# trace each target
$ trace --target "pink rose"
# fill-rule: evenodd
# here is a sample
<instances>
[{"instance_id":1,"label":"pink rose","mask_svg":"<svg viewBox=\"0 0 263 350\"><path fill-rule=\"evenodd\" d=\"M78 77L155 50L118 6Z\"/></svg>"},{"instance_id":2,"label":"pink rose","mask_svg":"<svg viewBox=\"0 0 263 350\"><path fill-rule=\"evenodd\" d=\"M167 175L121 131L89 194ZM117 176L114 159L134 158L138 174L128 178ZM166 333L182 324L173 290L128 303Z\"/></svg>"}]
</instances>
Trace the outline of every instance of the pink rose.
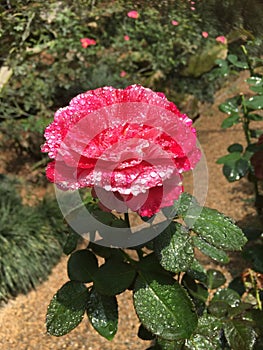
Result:
<instances>
[{"instance_id":1,"label":"pink rose","mask_svg":"<svg viewBox=\"0 0 263 350\"><path fill-rule=\"evenodd\" d=\"M177 26L179 25L179 22L175 20L173 20L171 21L172 25Z\"/></svg>"},{"instance_id":2,"label":"pink rose","mask_svg":"<svg viewBox=\"0 0 263 350\"><path fill-rule=\"evenodd\" d=\"M129 41L130 39L131 38L127 35L124 35L124 39L125 41Z\"/></svg>"},{"instance_id":3,"label":"pink rose","mask_svg":"<svg viewBox=\"0 0 263 350\"><path fill-rule=\"evenodd\" d=\"M127 72L125 71L121 71L120 73L120 77L125 77L127 74Z\"/></svg>"},{"instance_id":4,"label":"pink rose","mask_svg":"<svg viewBox=\"0 0 263 350\"><path fill-rule=\"evenodd\" d=\"M129 12L128 11L127 16L131 18L136 19L139 17L139 13L136 11L134 10Z\"/></svg>"},{"instance_id":5,"label":"pink rose","mask_svg":"<svg viewBox=\"0 0 263 350\"><path fill-rule=\"evenodd\" d=\"M87 48L87 47L92 45L96 45L96 41L94 39L86 38L81 38L80 41L83 48Z\"/></svg>"},{"instance_id":6,"label":"pink rose","mask_svg":"<svg viewBox=\"0 0 263 350\"><path fill-rule=\"evenodd\" d=\"M203 37L206 38L209 36L208 32L203 31L202 34Z\"/></svg>"},{"instance_id":7,"label":"pink rose","mask_svg":"<svg viewBox=\"0 0 263 350\"><path fill-rule=\"evenodd\" d=\"M259 180L263 180L263 150L257 150L251 158L251 163L254 168L255 175ZM257 144L258 145L263 145L263 133L259 138Z\"/></svg>"},{"instance_id":8,"label":"pink rose","mask_svg":"<svg viewBox=\"0 0 263 350\"><path fill-rule=\"evenodd\" d=\"M226 44L227 42L227 40L225 36L218 36L216 39L216 41L222 43L222 44Z\"/></svg>"},{"instance_id":9,"label":"pink rose","mask_svg":"<svg viewBox=\"0 0 263 350\"><path fill-rule=\"evenodd\" d=\"M45 130L46 141L42 148L42 152L46 152L53 161L48 164L46 172L47 178L61 188L67 190L74 190L85 187L92 187L103 206L111 210L124 211L124 207L129 208L143 216L151 216L164 207L172 205L174 200L178 198L183 190L182 183L182 173L194 168L200 157L200 152L196 145L196 133L191 120L186 115L181 113L173 103L167 100L164 94L156 92L138 85L132 85L122 90L111 87L104 87L82 93L71 100L69 106L60 109L55 113L54 120Z\"/></svg>"}]
</instances>

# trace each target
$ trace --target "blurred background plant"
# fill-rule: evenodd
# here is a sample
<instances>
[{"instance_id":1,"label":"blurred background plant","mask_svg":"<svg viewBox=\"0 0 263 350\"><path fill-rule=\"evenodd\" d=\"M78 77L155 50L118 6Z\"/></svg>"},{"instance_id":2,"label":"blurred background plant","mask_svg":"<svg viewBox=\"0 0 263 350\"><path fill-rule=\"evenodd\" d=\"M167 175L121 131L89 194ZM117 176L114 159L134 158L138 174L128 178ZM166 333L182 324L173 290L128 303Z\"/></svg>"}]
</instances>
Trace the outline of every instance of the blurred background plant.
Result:
<instances>
[{"instance_id":1,"label":"blurred background plant","mask_svg":"<svg viewBox=\"0 0 263 350\"><path fill-rule=\"evenodd\" d=\"M42 159L39 150L44 128L49 122L55 109L65 105L76 93L106 85L113 85L121 88L129 84L138 83L156 90L162 91L179 105L188 100L186 111L193 117L198 113L196 109L197 101L212 101L214 92L222 82L222 74L215 60L226 58L227 53L240 54L237 48L242 44L249 42L254 55L262 54L261 21L263 13L262 7L257 0L243 1L224 1L219 4L212 0L208 2L168 1L126 1L122 0L109 2L80 0L74 1L13 1L1 1L0 27L1 47L0 46L1 67L0 101L1 147L15 147L17 151L30 153L36 162ZM138 12L138 18L131 18L126 15L131 10ZM80 40L86 38L90 39L93 44L83 44ZM226 40L215 40L218 36Z\"/></svg>"},{"instance_id":2,"label":"blurred background plant","mask_svg":"<svg viewBox=\"0 0 263 350\"><path fill-rule=\"evenodd\" d=\"M19 293L26 293L47 278L53 266L57 263L61 256L65 238L65 227L62 216L55 200L51 198L46 198L40 201L34 206L24 204L18 190L22 185L14 178L1 175L0 178L0 304L10 298L15 296Z\"/></svg>"}]
</instances>

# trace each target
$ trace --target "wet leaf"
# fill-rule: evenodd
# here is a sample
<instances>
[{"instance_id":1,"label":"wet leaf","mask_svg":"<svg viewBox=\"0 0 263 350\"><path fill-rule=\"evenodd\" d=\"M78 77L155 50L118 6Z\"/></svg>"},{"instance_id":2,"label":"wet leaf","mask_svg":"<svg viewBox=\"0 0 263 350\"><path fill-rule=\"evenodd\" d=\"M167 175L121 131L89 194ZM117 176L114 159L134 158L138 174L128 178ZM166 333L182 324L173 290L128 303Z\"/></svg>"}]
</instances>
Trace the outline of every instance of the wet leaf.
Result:
<instances>
[{"instance_id":1,"label":"wet leaf","mask_svg":"<svg viewBox=\"0 0 263 350\"><path fill-rule=\"evenodd\" d=\"M131 265L121 261L109 258L106 263L102 265L94 275L94 285L97 291L104 295L108 295L112 296L121 293L129 287L132 283L134 279L136 274L135 270Z\"/></svg>"},{"instance_id":2,"label":"wet leaf","mask_svg":"<svg viewBox=\"0 0 263 350\"><path fill-rule=\"evenodd\" d=\"M108 296L100 294L94 287L89 294L89 299L87 305L87 313L90 321L95 330L102 336L108 340L112 340L117 331L118 323L118 308L117 301L115 296Z\"/></svg>"},{"instance_id":3,"label":"wet leaf","mask_svg":"<svg viewBox=\"0 0 263 350\"><path fill-rule=\"evenodd\" d=\"M201 236L204 240L218 248L226 250L240 250L247 240L243 233L241 229L235 225L231 219L223 214L214 209L204 207L201 213L197 218L189 217L189 221L193 223L192 230ZM185 221L188 222L188 217L185 217Z\"/></svg>"},{"instance_id":4,"label":"wet leaf","mask_svg":"<svg viewBox=\"0 0 263 350\"><path fill-rule=\"evenodd\" d=\"M232 219L214 209L199 206L194 197L189 194L180 197L179 202L176 203L177 207L177 211L182 217L188 227L189 227L207 242L218 248L221 248L225 250L240 250L243 245L247 242L247 240L241 229L235 225Z\"/></svg>"},{"instance_id":5,"label":"wet leaf","mask_svg":"<svg viewBox=\"0 0 263 350\"><path fill-rule=\"evenodd\" d=\"M223 169L223 173L229 182L233 182L238 180L245 176L247 173L249 169L249 165L250 165L248 160L243 158L241 158L234 163L230 164L231 163L224 164Z\"/></svg>"},{"instance_id":6,"label":"wet leaf","mask_svg":"<svg viewBox=\"0 0 263 350\"><path fill-rule=\"evenodd\" d=\"M230 307L226 301L220 300L214 300L216 301L211 301L208 307L208 310L210 314L216 317L221 318L226 318L229 312Z\"/></svg>"},{"instance_id":7,"label":"wet leaf","mask_svg":"<svg viewBox=\"0 0 263 350\"><path fill-rule=\"evenodd\" d=\"M154 240L154 250L157 257L159 261L163 268L169 271L176 273L182 271L186 271L190 266L194 258L194 254L193 247L191 243L191 239L189 235L189 231L178 223L171 222L169 226Z\"/></svg>"},{"instance_id":8,"label":"wet leaf","mask_svg":"<svg viewBox=\"0 0 263 350\"><path fill-rule=\"evenodd\" d=\"M94 277L93 277L95 273L98 269L98 264L96 256L93 253L86 249L82 249L84 250L79 250L73 253L70 257L68 261L68 265L67 267L68 271L68 275L71 280L79 281L85 283L92 282Z\"/></svg>"},{"instance_id":9,"label":"wet leaf","mask_svg":"<svg viewBox=\"0 0 263 350\"><path fill-rule=\"evenodd\" d=\"M222 301L226 302L229 306L233 307L237 307L240 303L240 297L238 293L233 290L229 288L223 288L225 289L221 289L216 292L212 300L213 301Z\"/></svg>"},{"instance_id":10,"label":"wet leaf","mask_svg":"<svg viewBox=\"0 0 263 350\"><path fill-rule=\"evenodd\" d=\"M207 272L207 287L210 289L216 289L221 286L226 282L226 278L225 277L220 271L212 269L209 269Z\"/></svg>"},{"instance_id":11,"label":"wet leaf","mask_svg":"<svg viewBox=\"0 0 263 350\"><path fill-rule=\"evenodd\" d=\"M225 263L224 264L229 262L229 258L227 254L222 250L218 249L205 241L200 237L196 236L192 238L194 246L197 248L204 254L208 256L214 260L221 263Z\"/></svg>"},{"instance_id":12,"label":"wet leaf","mask_svg":"<svg viewBox=\"0 0 263 350\"><path fill-rule=\"evenodd\" d=\"M252 327L246 322L239 320L229 320L224 326L224 330L226 338L229 344L233 350L252 350L254 346L256 339L256 334Z\"/></svg>"},{"instance_id":13,"label":"wet leaf","mask_svg":"<svg viewBox=\"0 0 263 350\"><path fill-rule=\"evenodd\" d=\"M197 317L190 299L183 287L182 287L170 276L154 273L140 272L140 274L136 280L134 292L134 305L138 316L143 325L152 333L165 339L170 340L185 339L190 337L194 330L197 324Z\"/></svg>"},{"instance_id":14,"label":"wet leaf","mask_svg":"<svg viewBox=\"0 0 263 350\"><path fill-rule=\"evenodd\" d=\"M229 182L237 181L238 180L246 175L249 169L250 164L248 159L239 152L233 151L227 155L222 157L217 160L217 164L224 164L223 168L223 172Z\"/></svg>"},{"instance_id":15,"label":"wet leaf","mask_svg":"<svg viewBox=\"0 0 263 350\"><path fill-rule=\"evenodd\" d=\"M262 94L263 94L263 78L258 76L253 76L255 77L251 77L246 80L251 86L250 87L251 90L257 93Z\"/></svg>"},{"instance_id":16,"label":"wet leaf","mask_svg":"<svg viewBox=\"0 0 263 350\"><path fill-rule=\"evenodd\" d=\"M220 337L220 330L221 332L223 322L217 318L211 315L205 315L200 317L198 321L198 326L194 333L190 339L186 341L185 345L185 349L190 350L221 350Z\"/></svg>"},{"instance_id":17,"label":"wet leaf","mask_svg":"<svg viewBox=\"0 0 263 350\"><path fill-rule=\"evenodd\" d=\"M191 276L192 278L204 283L206 283L207 279L206 271L202 265L200 264L198 260L194 259L190 267L187 272L187 274Z\"/></svg>"},{"instance_id":18,"label":"wet leaf","mask_svg":"<svg viewBox=\"0 0 263 350\"><path fill-rule=\"evenodd\" d=\"M177 341L179 340L171 341L165 339L159 338L157 340L157 345L156 343L157 348L155 349L162 350L178 350L182 349L182 347L184 343L184 341Z\"/></svg>"},{"instance_id":19,"label":"wet leaf","mask_svg":"<svg viewBox=\"0 0 263 350\"><path fill-rule=\"evenodd\" d=\"M47 332L52 335L56 336L60 336L64 335L68 333L72 330L82 321L85 311L88 299L88 291L86 287L82 283L74 281L70 281L63 285L54 296L49 304L47 312L46 321Z\"/></svg>"},{"instance_id":20,"label":"wet leaf","mask_svg":"<svg viewBox=\"0 0 263 350\"><path fill-rule=\"evenodd\" d=\"M258 110L263 108L263 95L258 95L251 97L247 100L244 101L245 106L250 109L253 110Z\"/></svg>"},{"instance_id":21,"label":"wet leaf","mask_svg":"<svg viewBox=\"0 0 263 350\"><path fill-rule=\"evenodd\" d=\"M224 113L231 114L235 114L239 112L238 107L241 101L242 100L238 97L236 98L237 97L233 98L226 100L227 101L219 105L219 110Z\"/></svg>"}]
</instances>

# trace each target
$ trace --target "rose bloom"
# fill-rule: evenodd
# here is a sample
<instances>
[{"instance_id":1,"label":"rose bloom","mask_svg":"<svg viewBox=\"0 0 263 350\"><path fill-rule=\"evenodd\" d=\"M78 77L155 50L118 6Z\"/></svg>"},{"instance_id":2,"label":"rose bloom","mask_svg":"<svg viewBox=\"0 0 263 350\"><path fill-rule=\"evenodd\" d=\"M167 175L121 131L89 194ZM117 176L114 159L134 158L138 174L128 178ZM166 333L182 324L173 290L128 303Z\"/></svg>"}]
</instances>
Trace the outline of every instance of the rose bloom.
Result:
<instances>
[{"instance_id":1,"label":"rose bloom","mask_svg":"<svg viewBox=\"0 0 263 350\"><path fill-rule=\"evenodd\" d=\"M129 41L130 39L131 38L127 35L125 35L124 38L125 41Z\"/></svg>"},{"instance_id":2,"label":"rose bloom","mask_svg":"<svg viewBox=\"0 0 263 350\"><path fill-rule=\"evenodd\" d=\"M179 25L179 22L175 20L173 20L171 21L172 25L176 26Z\"/></svg>"},{"instance_id":3,"label":"rose bloom","mask_svg":"<svg viewBox=\"0 0 263 350\"><path fill-rule=\"evenodd\" d=\"M131 18L136 19L139 17L139 13L137 11L133 10L129 12L128 11L127 16Z\"/></svg>"},{"instance_id":4,"label":"rose bloom","mask_svg":"<svg viewBox=\"0 0 263 350\"><path fill-rule=\"evenodd\" d=\"M120 77L125 77L127 74L127 72L123 70L123 71L120 72Z\"/></svg>"},{"instance_id":5,"label":"rose bloom","mask_svg":"<svg viewBox=\"0 0 263 350\"><path fill-rule=\"evenodd\" d=\"M46 152L53 161L48 164L46 171L47 178L61 189L68 190L75 190L86 187L91 187L101 202L101 207L121 212L120 203L143 216L149 217L158 212L161 208L169 206L178 198L183 190L182 181L182 173L194 168L200 157L200 152L196 145L196 133L191 120L186 115L181 113L173 103L167 100L163 93L156 92L138 85L133 85L123 89L116 89L112 87L105 87L85 92L73 98L67 107L59 109L55 114L53 122L46 128L45 133L46 142L42 147L42 152Z\"/></svg>"},{"instance_id":6,"label":"rose bloom","mask_svg":"<svg viewBox=\"0 0 263 350\"><path fill-rule=\"evenodd\" d=\"M203 37L206 38L209 36L208 32L203 31L202 34Z\"/></svg>"},{"instance_id":7,"label":"rose bloom","mask_svg":"<svg viewBox=\"0 0 263 350\"><path fill-rule=\"evenodd\" d=\"M254 168L255 175L259 180L263 180L263 150L259 150L255 152L251 158L251 163ZM257 144L258 145L263 145L263 133L259 138Z\"/></svg>"},{"instance_id":8,"label":"rose bloom","mask_svg":"<svg viewBox=\"0 0 263 350\"><path fill-rule=\"evenodd\" d=\"M86 38L81 38L80 41L83 48L86 48L91 45L96 45L96 41L94 39Z\"/></svg>"},{"instance_id":9,"label":"rose bloom","mask_svg":"<svg viewBox=\"0 0 263 350\"><path fill-rule=\"evenodd\" d=\"M222 43L222 44L226 44L227 42L227 40L225 36L218 36L216 39L216 41Z\"/></svg>"}]
</instances>

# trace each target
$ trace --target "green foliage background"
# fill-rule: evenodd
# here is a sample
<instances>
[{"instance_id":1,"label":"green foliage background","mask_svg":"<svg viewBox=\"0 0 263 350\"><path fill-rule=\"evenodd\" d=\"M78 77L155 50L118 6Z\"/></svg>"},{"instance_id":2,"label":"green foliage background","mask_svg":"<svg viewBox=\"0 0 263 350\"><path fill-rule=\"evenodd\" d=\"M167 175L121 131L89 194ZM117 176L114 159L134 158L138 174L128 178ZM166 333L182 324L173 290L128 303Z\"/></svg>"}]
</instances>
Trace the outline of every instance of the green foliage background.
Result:
<instances>
[{"instance_id":1,"label":"green foliage background","mask_svg":"<svg viewBox=\"0 0 263 350\"><path fill-rule=\"evenodd\" d=\"M55 199L45 199L36 206L23 205L21 197L18 192L18 185L16 181L1 175L0 180L0 302L5 301L9 298L15 296L19 293L25 293L46 279L55 263L57 263L62 253L62 249L65 239L65 226Z\"/></svg>"},{"instance_id":2,"label":"green foliage background","mask_svg":"<svg viewBox=\"0 0 263 350\"><path fill-rule=\"evenodd\" d=\"M251 42L251 49L255 55L261 52L262 33L261 19L263 14L262 5L256 0L244 1L224 0L219 3L214 0L196 2L194 12L189 1L126 1L122 0L106 2L81 0L73 1L19 1L1 1L0 10L0 32L1 44L0 49L1 65L11 69L12 74L0 92L0 117L4 143L10 144L10 139L16 138L17 144L22 144L21 135L32 140L34 133L39 138L56 109L68 103L70 99L78 93L105 85L111 85L122 88L130 84L138 83L156 90L162 91L180 106L186 94L192 94L202 100L212 100L214 91L220 84L220 72L215 62L217 55L211 55L211 51L221 52L227 49L229 53L237 51L241 43ZM97 45L82 48L80 38L89 37L96 40ZM216 42L215 38L221 34L229 38L227 47ZM138 19L129 18L126 13L131 10L136 10L140 15ZM202 31L208 32L209 36L206 40L201 36ZM176 20L180 25L173 26L171 20ZM130 41L124 41L124 35L129 35ZM127 73L124 78L119 75L123 70ZM33 145L38 146L41 141Z\"/></svg>"}]
</instances>

